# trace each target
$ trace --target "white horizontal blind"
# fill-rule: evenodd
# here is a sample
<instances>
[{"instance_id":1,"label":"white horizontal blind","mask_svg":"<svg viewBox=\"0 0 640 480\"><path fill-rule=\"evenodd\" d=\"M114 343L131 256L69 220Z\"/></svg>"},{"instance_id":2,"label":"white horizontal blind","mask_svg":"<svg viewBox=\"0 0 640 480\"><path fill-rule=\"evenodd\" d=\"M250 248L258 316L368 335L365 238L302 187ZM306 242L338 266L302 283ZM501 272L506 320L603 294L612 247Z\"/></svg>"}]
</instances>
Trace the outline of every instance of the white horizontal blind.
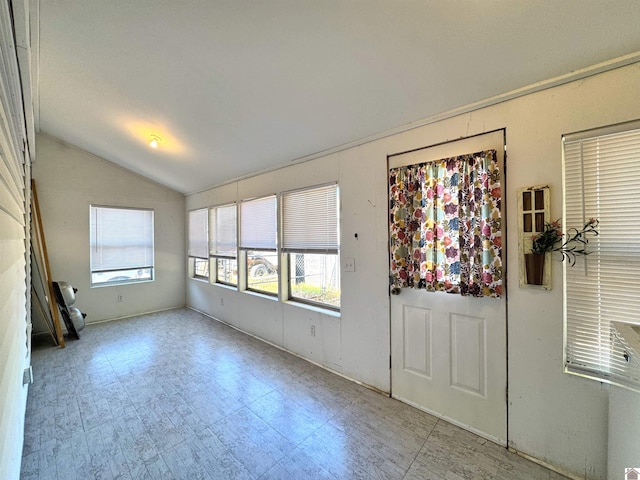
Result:
<instances>
[{"instance_id":1,"label":"white horizontal blind","mask_svg":"<svg viewBox=\"0 0 640 480\"><path fill-rule=\"evenodd\" d=\"M282 197L283 239L283 252L299 252L337 254L339 246L338 197L338 186L334 184L325 186L284 193Z\"/></svg>"},{"instance_id":2,"label":"white horizontal blind","mask_svg":"<svg viewBox=\"0 0 640 480\"><path fill-rule=\"evenodd\" d=\"M90 210L90 260L92 272L110 271L126 269L136 269L153 267L154 259L154 210L149 210L108 207L100 207L91 205Z\"/></svg>"},{"instance_id":3,"label":"white horizontal blind","mask_svg":"<svg viewBox=\"0 0 640 480\"><path fill-rule=\"evenodd\" d=\"M640 324L640 283L638 277L640 270L640 123L611 127L564 137L564 164L565 228L580 228L591 217L599 219L599 237L589 237L588 251L593 252L586 257L579 257L574 267L565 265L565 367L567 371L634 388L640 388L640 352L635 352L621 339L612 321Z\"/></svg>"},{"instance_id":4,"label":"white horizontal blind","mask_svg":"<svg viewBox=\"0 0 640 480\"><path fill-rule=\"evenodd\" d=\"M208 208L194 210L189 212L189 221L188 256L204 259L208 259Z\"/></svg>"},{"instance_id":5,"label":"white horizontal blind","mask_svg":"<svg viewBox=\"0 0 640 480\"><path fill-rule=\"evenodd\" d=\"M237 243L236 204L221 206L210 209L210 255L216 257L235 258L237 254Z\"/></svg>"},{"instance_id":6,"label":"white horizontal blind","mask_svg":"<svg viewBox=\"0 0 640 480\"><path fill-rule=\"evenodd\" d=\"M241 214L240 245L242 249L263 250L275 250L277 246L277 210L276 195L252 200L246 200L241 203Z\"/></svg>"}]
</instances>

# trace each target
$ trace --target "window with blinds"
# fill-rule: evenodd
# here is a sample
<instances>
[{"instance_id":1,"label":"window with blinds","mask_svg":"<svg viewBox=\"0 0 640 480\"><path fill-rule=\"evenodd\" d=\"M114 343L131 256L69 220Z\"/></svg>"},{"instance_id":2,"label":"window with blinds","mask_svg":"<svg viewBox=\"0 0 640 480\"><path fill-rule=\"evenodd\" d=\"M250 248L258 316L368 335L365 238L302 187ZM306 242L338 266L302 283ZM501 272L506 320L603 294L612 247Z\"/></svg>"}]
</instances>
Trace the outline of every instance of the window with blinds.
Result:
<instances>
[{"instance_id":1,"label":"window with blinds","mask_svg":"<svg viewBox=\"0 0 640 480\"><path fill-rule=\"evenodd\" d=\"M202 209L194 210L189 212L188 223L188 255L191 263L190 268L191 277L209 279L209 257L208 234L208 208Z\"/></svg>"},{"instance_id":2,"label":"window with blinds","mask_svg":"<svg viewBox=\"0 0 640 480\"><path fill-rule=\"evenodd\" d=\"M91 286L125 283L154 280L154 210L97 206L91 205L90 210L90 258Z\"/></svg>"},{"instance_id":3,"label":"window with blinds","mask_svg":"<svg viewBox=\"0 0 640 480\"><path fill-rule=\"evenodd\" d=\"M277 241L277 204L276 195L243 201L240 204L240 248L243 254L243 259L246 263L246 281L247 289L274 295L278 295L278 266Z\"/></svg>"},{"instance_id":4,"label":"window with blinds","mask_svg":"<svg viewBox=\"0 0 640 480\"><path fill-rule=\"evenodd\" d=\"M337 184L284 193L282 197L283 241L283 252L301 252L337 254L339 246L337 195Z\"/></svg>"},{"instance_id":5,"label":"window with blinds","mask_svg":"<svg viewBox=\"0 0 640 480\"><path fill-rule=\"evenodd\" d=\"M337 310L340 306L339 220L338 209L338 185L333 184L282 193L282 252L288 255L289 298L300 302L315 304Z\"/></svg>"},{"instance_id":6,"label":"window with blinds","mask_svg":"<svg viewBox=\"0 0 640 480\"><path fill-rule=\"evenodd\" d=\"M640 333L640 166L640 121L563 136L564 175L564 225L579 228L590 218L599 219L598 236L589 238L588 249L591 253L585 257L579 257L573 267L565 265L565 297L564 301L565 343L565 371L640 390L640 349L634 336Z\"/></svg>"},{"instance_id":7,"label":"window with blinds","mask_svg":"<svg viewBox=\"0 0 640 480\"><path fill-rule=\"evenodd\" d=\"M209 219L210 249L209 254L212 260L212 265L215 265L215 282L230 285L237 285L237 242L236 203L223 206L214 207L209 210Z\"/></svg>"}]
</instances>

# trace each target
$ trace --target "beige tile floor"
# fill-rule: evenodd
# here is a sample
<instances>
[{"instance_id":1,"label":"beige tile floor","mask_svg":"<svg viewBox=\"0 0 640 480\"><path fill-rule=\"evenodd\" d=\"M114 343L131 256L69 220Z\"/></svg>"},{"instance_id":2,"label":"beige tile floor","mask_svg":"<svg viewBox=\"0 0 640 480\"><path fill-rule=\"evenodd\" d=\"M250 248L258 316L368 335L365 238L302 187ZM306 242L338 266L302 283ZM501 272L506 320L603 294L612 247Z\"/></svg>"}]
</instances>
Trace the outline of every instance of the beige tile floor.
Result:
<instances>
[{"instance_id":1,"label":"beige tile floor","mask_svg":"<svg viewBox=\"0 0 640 480\"><path fill-rule=\"evenodd\" d=\"M34 343L32 358L35 379L29 390L21 479L71 480L106 479L381 479L555 479L564 478L483 439L425 413L349 381L190 310L181 309L86 327L79 341L68 340L66 349L52 347L49 339Z\"/></svg>"}]
</instances>

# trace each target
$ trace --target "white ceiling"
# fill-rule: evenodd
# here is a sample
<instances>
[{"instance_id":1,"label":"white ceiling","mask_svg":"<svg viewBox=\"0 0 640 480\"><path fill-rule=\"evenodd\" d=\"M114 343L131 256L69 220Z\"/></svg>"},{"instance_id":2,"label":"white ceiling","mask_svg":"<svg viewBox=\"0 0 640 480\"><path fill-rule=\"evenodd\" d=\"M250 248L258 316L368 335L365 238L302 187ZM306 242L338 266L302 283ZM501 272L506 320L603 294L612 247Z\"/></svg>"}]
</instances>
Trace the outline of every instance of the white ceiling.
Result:
<instances>
[{"instance_id":1,"label":"white ceiling","mask_svg":"<svg viewBox=\"0 0 640 480\"><path fill-rule=\"evenodd\" d=\"M236 178L284 164L486 98L640 50L640 5L637 0L431 0L39 0L38 113L40 130L186 194ZM151 134L162 136L164 142L155 151L147 145Z\"/></svg>"}]
</instances>

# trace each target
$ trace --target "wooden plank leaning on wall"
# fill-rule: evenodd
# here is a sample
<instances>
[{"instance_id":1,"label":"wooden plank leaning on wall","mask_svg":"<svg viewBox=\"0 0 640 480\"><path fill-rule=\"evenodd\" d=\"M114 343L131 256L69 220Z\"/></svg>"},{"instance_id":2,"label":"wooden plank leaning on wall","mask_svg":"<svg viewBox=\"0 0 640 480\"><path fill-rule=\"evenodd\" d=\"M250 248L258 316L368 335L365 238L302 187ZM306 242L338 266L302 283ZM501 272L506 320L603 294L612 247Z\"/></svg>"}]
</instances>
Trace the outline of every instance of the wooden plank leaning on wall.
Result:
<instances>
[{"instance_id":1,"label":"wooden plank leaning on wall","mask_svg":"<svg viewBox=\"0 0 640 480\"><path fill-rule=\"evenodd\" d=\"M51 273L41 216L35 181L31 179L32 199L32 215L35 220L34 225L35 238L31 238L33 243L34 239L37 244L37 248L33 248L35 253L34 257L39 266L38 270L44 275L43 281L46 285L48 295L47 304L53 323L57 343L61 348L65 348L65 342L60 320L60 314L55 299L55 295L51 278Z\"/></svg>"}]
</instances>

